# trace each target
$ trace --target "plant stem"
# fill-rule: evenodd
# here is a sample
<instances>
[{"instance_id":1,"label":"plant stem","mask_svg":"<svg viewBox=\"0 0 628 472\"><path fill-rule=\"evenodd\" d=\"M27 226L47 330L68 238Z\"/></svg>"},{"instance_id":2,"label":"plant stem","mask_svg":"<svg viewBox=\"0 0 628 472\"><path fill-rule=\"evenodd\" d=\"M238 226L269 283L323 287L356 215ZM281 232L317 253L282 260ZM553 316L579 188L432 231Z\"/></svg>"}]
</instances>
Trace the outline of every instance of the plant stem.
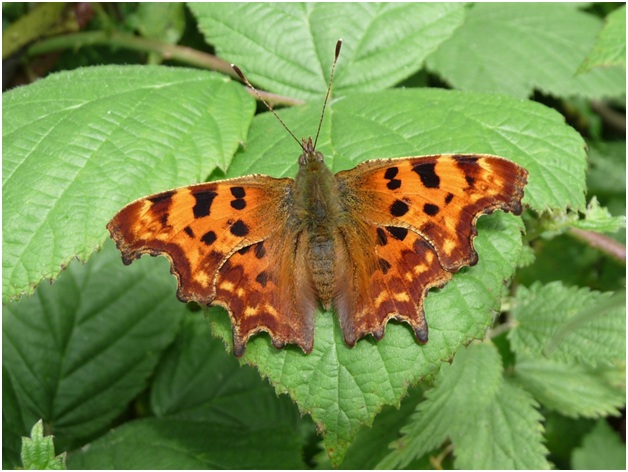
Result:
<instances>
[{"instance_id":1,"label":"plant stem","mask_svg":"<svg viewBox=\"0 0 628 472\"><path fill-rule=\"evenodd\" d=\"M237 75L227 62L215 56L188 47L170 44L119 32L92 31L65 35L48 38L32 45L28 50L27 55L32 56L65 49L77 49L81 47L93 45L103 45L113 47L120 47L143 52L160 54L164 59L173 60L201 68L216 71L237 79ZM290 106L302 104L303 101L266 92L259 92L269 103ZM254 96L252 92L247 88L248 92Z\"/></svg>"},{"instance_id":2,"label":"plant stem","mask_svg":"<svg viewBox=\"0 0 628 472\"><path fill-rule=\"evenodd\" d=\"M591 246L600 250L620 262L625 263L626 261L626 247L613 239L605 235L591 231L579 229L580 228L570 228L567 232L574 237L585 242Z\"/></svg>"}]
</instances>

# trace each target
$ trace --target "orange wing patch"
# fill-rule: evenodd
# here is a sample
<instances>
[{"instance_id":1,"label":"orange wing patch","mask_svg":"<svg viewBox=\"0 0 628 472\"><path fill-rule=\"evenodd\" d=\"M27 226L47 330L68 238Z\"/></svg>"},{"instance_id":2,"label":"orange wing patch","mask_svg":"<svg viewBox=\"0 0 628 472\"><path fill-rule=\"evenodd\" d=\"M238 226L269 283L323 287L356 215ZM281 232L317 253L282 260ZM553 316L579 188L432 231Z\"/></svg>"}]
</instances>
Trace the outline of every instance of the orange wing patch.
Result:
<instances>
[{"instance_id":1,"label":"orange wing patch","mask_svg":"<svg viewBox=\"0 0 628 472\"><path fill-rule=\"evenodd\" d=\"M239 357L244 353L246 343L251 336L261 331L268 332L275 347L280 349L287 343L297 344L307 353L312 351L314 339L314 317L317 305L316 296L307 278L294 276L299 267L305 269L305 254L303 250L293 251L290 244L281 244L285 234L278 234L268 239L236 251L220 269L216 281L216 296L213 304L221 305L229 311L233 328L234 354Z\"/></svg>"},{"instance_id":2,"label":"orange wing patch","mask_svg":"<svg viewBox=\"0 0 628 472\"><path fill-rule=\"evenodd\" d=\"M368 239L375 249L369 253L371 269L365 280L360 276L356 277L354 290L345 291L339 298L336 305L345 340L349 346L353 346L357 340L368 334L372 334L376 340L383 338L386 324L390 318L405 322L411 325L419 342L426 343L428 339L428 330L423 308L423 302L428 290L433 287L441 287L452 277L451 273L441 267L435 251L422 237L403 227L371 227L364 239Z\"/></svg>"},{"instance_id":3,"label":"orange wing patch","mask_svg":"<svg viewBox=\"0 0 628 472\"><path fill-rule=\"evenodd\" d=\"M436 155L417 158L384 159L364 162L351 170L338 173L337 177L350 213L355 220L345 229L341 239L347 246L343 253L352 261L353 281L349 290L339 289L340 295L336 304L346 343L351 346L360 338L370 333L377 339L383 338L386 323L391 318L411 325L419 342L424 343L428 341L428 330L423 308L424 299L430 288L443 286L459 268L477 263L477 255L472 242L477 233L476 224L478 217L498 209L518 214L522 211L521 201L528 171L505 159L486 155ZM363 253L351 256L351 247L363 247ZM359 259L370 258L365 270Z\"/></svg>"},{"instance_id":4,"label":"orange wing patch","mask_svg":"<svg viewBox=\"0 0 628 472\"><path fill-rule=\"evenodd\" d=\"M348 195L347 200L358 202L359 209L354 212L367 221L380 226L394 226L409 229L421 235L436 252L443 268L453 272L465 265L474 265L478 260L472 242L477 232L475 224L478 217L498 209L518 214L522 211L521 201L527 178L528 171L508 160L494 156L475 155L438 155L415 158L387 159L368 161L351 170L338 173L337 177L344 183Z\"/></svg>"},{"instance_id":5,"label":"orange wing patch","mask_svg":"<svg viewBox=\"0 0 628 472\"><path fill-rule=\"evenodd\" d=\"M215 297L215 279L219 269L234 252L267 238L278 228L277 221L269 219L265 215L282 215L281 210L293 181L289 179L276 179L264 176L248 176L240 178L191 186L161 193L134 201L121 210L106 226L122 254L124 264L129 264L143 254L157 255L161 253L170 259L173 273L178 279L179 286L177 294L182 301L193 301L209 305Z\"/></svg>"}]
</instances>

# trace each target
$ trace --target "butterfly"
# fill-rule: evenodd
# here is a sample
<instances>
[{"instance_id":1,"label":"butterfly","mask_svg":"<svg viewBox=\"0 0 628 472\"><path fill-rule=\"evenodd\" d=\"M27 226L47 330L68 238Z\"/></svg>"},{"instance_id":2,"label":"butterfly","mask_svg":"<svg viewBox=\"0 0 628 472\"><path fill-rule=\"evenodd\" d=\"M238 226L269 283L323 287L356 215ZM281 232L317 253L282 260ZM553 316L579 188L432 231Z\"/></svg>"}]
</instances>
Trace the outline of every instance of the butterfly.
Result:
<instances>
[{"instance_id":1,"label":"butterfly","mask_svg":"<svg viewBox=\"0 0 628 472\"><path fill-rule=\"evenodd\" d=\"M499 210L520 215L528 171L508 159L484 154L449 154L369 160L333 175L311 137L300 141L303 152L298 159L299 169L295 179L252 175L182 187L138 199L121 209L107 225L126 265L144 254L167 256L178 282L177 296L181 300L221 306L228 311L232 323L234 355L243 356L248 338L262 331L269 333L274 348L295 344L307 354L313 350L315 314L319 305L336 312L345 342L350 347L367 334L380 341L390 318L410 324L419 343L428 342L428 330L423 307L429 288L442 287L460 267L477 264L478 257L473 245L478 217ZM331 78L341 48L338 42ZM238 68L234 70L252 87Z\"/></svg>"}]
</instances>

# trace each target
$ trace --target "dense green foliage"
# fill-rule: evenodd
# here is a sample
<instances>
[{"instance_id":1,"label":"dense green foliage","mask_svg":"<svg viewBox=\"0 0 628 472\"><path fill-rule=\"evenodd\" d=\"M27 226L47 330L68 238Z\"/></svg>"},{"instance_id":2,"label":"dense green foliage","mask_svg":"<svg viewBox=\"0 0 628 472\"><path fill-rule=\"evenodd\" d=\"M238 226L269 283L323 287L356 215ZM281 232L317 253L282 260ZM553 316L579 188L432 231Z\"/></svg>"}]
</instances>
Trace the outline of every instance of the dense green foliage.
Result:
<instances>
[{"instance_id":1,"label":"dense green foliage","mask_svg":"<svg viewBox=\"0 0 628 472\"><path fill-rule=\"evenodd\" d=\"M625 447L613 420L625 407L625 119L625 6L606 12L603 5L584 10L573 4L113 4L92 4L89 12L49 5L3 4L3 59L19 63L14 84L36 75L42 58L54 67L49 76L3 93L3 466L33 468L183 468L537 468L625 468ZM181 304L175 297L176 283L164 258L144 258L125 268L104 225L124 204L144 195L207 180L258 173L294 177L299 149L272 115L260 108L241 84L231 79L228 64L234 61L274 104L287 106L277 112L298 137L315 134L337 38L344 41L318 147L335 172L369 159L455 152L496 154L512 159L530 171L522 218L500 212L480 219L475 243L480 263L457 273L443 289L431 291L425 302L431 341L420 347L405 324L389 323L383 341L367 338L348 349L332 312L317 313L314 352L305 356L297 347L275 350L265 334L251 339L240 362L231 353L231 325L225 310Z\"/></svg>"}]
</instances>

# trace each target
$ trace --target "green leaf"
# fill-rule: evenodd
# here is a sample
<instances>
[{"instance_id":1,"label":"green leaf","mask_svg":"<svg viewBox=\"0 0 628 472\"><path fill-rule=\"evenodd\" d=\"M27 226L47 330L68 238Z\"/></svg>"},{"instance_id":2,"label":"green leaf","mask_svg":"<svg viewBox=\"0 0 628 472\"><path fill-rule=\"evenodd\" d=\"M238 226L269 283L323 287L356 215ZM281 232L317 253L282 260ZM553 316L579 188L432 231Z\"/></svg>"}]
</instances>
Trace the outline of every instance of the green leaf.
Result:
<instances>
[{"instance_id":1,"label":"green leaf","mask_svg":"<svg viewBox=\"0 0 628 472\"><path fill-rule=\"evenodd\" d=\"M165 353L155 373L151 387L150 400L151 409L156 416L201 421L214 425L223 424L250 430L267 429L271 426L293 427L296 431L299 421L298 410L286 395L277 397L272 386L260 378L258 372L246 365L240 366L234 356L226 352L221 341L212 337L209 324L200 312L186 316L175 341Z\"/></svg>"},{"instance_id":2,"label":"green leaf","mask_svg":"<svg viewBox=\"0 0 628 472\"><path fill-rule=\"evenodd\" d=\"M529 289L522 286L518 287L513 313L516 323L515 327L509 332L509 338L514 352L519 356L534 357L547 357L567 363L581 363L593 366L600 364L611 365L625 358L625 334L626 328L625 299L611 298L611 294L591 291L587 288L565 287L558 281L546 285L534 284Z\"/></svg>"},{"instance_id":3,"label":"green leaf","mask_svg":"<svg viewBox=\"0 0 628 472\"><path fill-rule=\"evenodd\" d=\"M600 419L594 428L584 439L581 447L574 450L572 458L572 468L578 470L626 470L626 446L617 432L613 431L605 419Z\"/></svg>"},{"instance_id":4,"label":"green leaf","mask_svg":"<svg viewBox=\"0 0 628 472\"><path fill-rule=\"evenodd\" d=\"M625 141L613 141L611 142L597 142L589 143L589 162L590 166L587 176L587 187L591 193L599 196L613 194L620 194L625 198L626 188L626 145Z\"/></svg>"},{"instance_id":5,"label":"green leaf","mask_svg":"<svg viewBox=\"0 0 628 472\"><path fill-rule=\"evenodd\" d=\"M43 437L43 422L40 420L32 427L31 438L23 437L21 457L24 469L37 470L65 470L66 453L64 452L55 458L55 451L52 436Z\"/></svg>"},{"instance_id":6,"label":"green leaf","mask_svg":"<svg viewBox=\"0 0 628 472\"><path fill-rule=\"evenodd\" d=\"M596 67L621 66L626 67L626 6L624 5L615 10L606 17L604 26L599 33L593 46L580 69L582 71L586 71Z\"/></svg>"},{"instance_id":7,"label":"green leaf","mask_svg":"<svg viewBox=\"0 0 628 472\"><path fill-rule=\"evenodd\" d=\"M580 229L594 231L602 233L615 233L626 226L626 220L625 216L621 216L613 217L607 208L601 206L596 197L593 197L584 212L584 219L579 219L574 222L573 226Z\"/></svg>"},{"instance_id":8,"label":"green leaf","mask_svg":"<svg viewBox=\"0 0 628 472\"><path fill-rule=\"evenodd\" d=\"M185 4L176 2L140 2L136 11L127 20L129 24L145 37L162 41L172 44L176 44L180 39L183 34L185 27Z\"/></svg>"},{"instance_id":9,"label":"green leaf","mask_svg":"<svg viewBox=\"0 0 628 472\"><path fill-rule=\"evenodd\" d=\"M92 443L86 451L70 456L69 464L72 469L274 469L279 468L294 469L305 468L298 452L299 440L290 429L269 427L265 430L246 431L232 426L216 425L203 421L192 421L188 419L150 418L127 423Z\"/></svg>"},{"instance_id":10,"label":"green leaf","mask_svg":"<svg viewBox=\"0 0 628 472\"><path fill-rule=\"evenodd\" d=\"M582 96L589 98L618 97L625 95L625 68L599 69L576 75L577 70L595 41L595 36L600 28L601 20L590 14L576 10L574 5L559 3L476 3L469 10L463 26L427 60L428 68L439 74L455 88L472 91L503 93L523 98L531 95L534 89L559 97Z\"/></svg>"},{"instance_id":11,"label":"green leaf","mask_svg":"<svg viewBox=\"0 0 628 472\"><path fill-rule=\"evenodd\" d=\"M193 468L260 469L280 465L287 468L304 468L301 456L302 441L298 430L299 418L298 411L286 396L277 398L272 387L249 366L240 366L232 355L225 353L223 343L211 337L209 325L199 312L187 314L175 341L164 354L155 374L150 391L150 405L157 418L133 421L103 436L69 458L72 468L113 468L124 469L147 468Z\"/></svg>"},{"instance_id":12,"label":"green leaf","mask_svg":"<svg viewBox=\"0 0 628 472\"><path fill-rule=\"evenodd\" d=\"M566 416L598 417L608 415L619 415L618 409L625 404L625 367L623 363L617 366L592 368L581 364L570 364L549 359L518 357L515 370L515 377L521 385L546 407L557 411Z\"/></svg>"},{"instance_id":13,"label":"green leaf","mask_svg":"<svg viewBox=\"0 0 628 472\"><path fill-rule=\"evenodd\" d=\"M422 390L416 389L402 400L399 409L391 406L384 407L380 413L375 417L372 427L361 429L348 449L344 460L338 468L346 470L358 470L373 469L389 452L389 444L398 437L398 432L412 414L418 403L423 397ZM317 461L316 469L331 469L331 463L325 450L316 457ZM414 461L410 464L411 468L417 469L429 466L429 462L424 458L423 462Z\"/></svg>"},{"instance_id":14,"label":"green leaf","mask_svg":"<svg viewBox=\"0 0 628 472\"><path fill-rule=\"evenodd\" d=\"M19 405L26 415L36 415L44 419L59 439L84 437L106 428L110 423L145 386L163 350L173 339L185 307L174 296L174 279L163 275L169 272L165 259L145 259L124 270L114 244L107 244L102 253L90 259L86 266L74 261L54 285L40 285L34 296L6 306L3 316L3 364L9 373L19 400Z\"/></svg>"},{"instance_id":15,"label":"green leaf","mask_svg":"<svg viewBox=\"0 0 628 472\"><path fill-rule=\"evenodd\" d=\"M43 278L54 279L75 256L84 261L104 240L106 223L123 205L140 196L180 185L203 181L215 167L226 169L239 142L244 139L253 110L253 103L240 86L217 74L181 69L138 67L96 67L55 74L30 85L3 93L3 137L2 192L3 202L3 303L31 292Z\"/></svg>"},{"instance_id":16,"label":"green leaf","mask_svg":"<svg viewBox=\"0 0 628 472\"><path fill-rule=\"evenodd\" d=\"M523 390L503 379L503 371L498 351L492 344L475 344L457 352L452 364L443 366L437 376L434 389L426 393L427 400L419 404L408 425L401 430L403 437L393 444L393 450L377 467L382 468L404 467L414 458L418 457L441 445L448 436L454 445L455 467L461 469L489 469L550 468L544 456L547 452L541 443L543 430L534 400Z\"/></svg>"},{"instance_id":17,"label":"green leaf","mask_svg":"<svg viewBox=\"0 0 628 472\"><path fill-rule=\"evenodd\" d=\"M452 34L463 21L464 5L452 3L361 3L258 3L222 4L190 3L190 8L198 20L199 28L221 57L240 66L249 80L260 87L276 93L307 100L323 96L326 90L336 42L342 37L343 44L334 81L334 95L341 96L352 91L375 91L391 87L419 70L424 59Z\"/></svg>"},{"instance_id":18,"label":"green leaf","mask_svg":"<svg viewBox=\"0 0 628 472\"><path fill-rule=\"evenodd\" d=\"M325 436L325 443L335 467L340 464L345 451L359 429L372 423L374 415L385 405L397 405L409 385L435 370L437 361L450 358L459 346L483 335L499 305L503 281L509 279L521 252L519 219L501 214L479 220L479 235L475 242L481 260L477 266L461 272L443 289L429 294L425 305L431 340L425 347L418 346L409 330L397 324L389 324L385 340L376 343L367 338L352 349L346 348L333 313L322 313L317 316L314 352L306 357L295 347L276 352L264 334L250 341L244 359L256 365L281 393L289 393L303 412L309 413ZM399 90L368 94L351 95L332 103L319 138L319 148L334 171L350 168L368 158L410 156L442 152L484 152L506 156L523 164L531 172L524 202L535 208L557 205L562 208L580 205L584 189L584 154L581 139L553 112L541 106L504 97L432 90ZM246 149L234 162L227 177L259 172L277 176L293 176L296 172L299 149L294 142L275 122L275 117L265 114L254 119ZM316 130L321 107L314 105L281 111L280 116L299 137ZM231 325L226 315L216 320L215 329L226 340L231 340Z\"/></svg>"},{"instance_id":19,"label":"green leaf","mask_svg":"<svg viewBox=\"0 0 628 472\"><path fill-rule=\"evenodd\" d=\"M529 171L528 183L523 201L538 213L552 209L564 212L567 208L584 209L586 157L582 138L571 128L565 125L564 118L553 110L537 103L500 96L433 89L415 89L351 95L333 102L329 106L318 143L319 149L334 172L351 168L367 159L449 153L484 153L500 155L519 163ZM253 173L266 173L273 176L295 176L298 168L297 159L300 149L269 112L255 117L245 152L234 161L226 176L231 177ZM322 104L313 104L282 111L280 115L297 136L309 136L316 132Z\"/></svg>"},{"instance_id":20,"label":"green leaf","mask_svg":"<svg viewBox=\"0 0 628 472\"><path fill-rule=\"evenodd\" d=\"M19 394L15 389L11 378L5 365L3 365L2 374L2 469L14 469L22 466L21 459L21 453L22 437L29 434L31 426L35 424L38 419L35 415L30 416L20 408Z\"/></svg>"}]
</instances>

